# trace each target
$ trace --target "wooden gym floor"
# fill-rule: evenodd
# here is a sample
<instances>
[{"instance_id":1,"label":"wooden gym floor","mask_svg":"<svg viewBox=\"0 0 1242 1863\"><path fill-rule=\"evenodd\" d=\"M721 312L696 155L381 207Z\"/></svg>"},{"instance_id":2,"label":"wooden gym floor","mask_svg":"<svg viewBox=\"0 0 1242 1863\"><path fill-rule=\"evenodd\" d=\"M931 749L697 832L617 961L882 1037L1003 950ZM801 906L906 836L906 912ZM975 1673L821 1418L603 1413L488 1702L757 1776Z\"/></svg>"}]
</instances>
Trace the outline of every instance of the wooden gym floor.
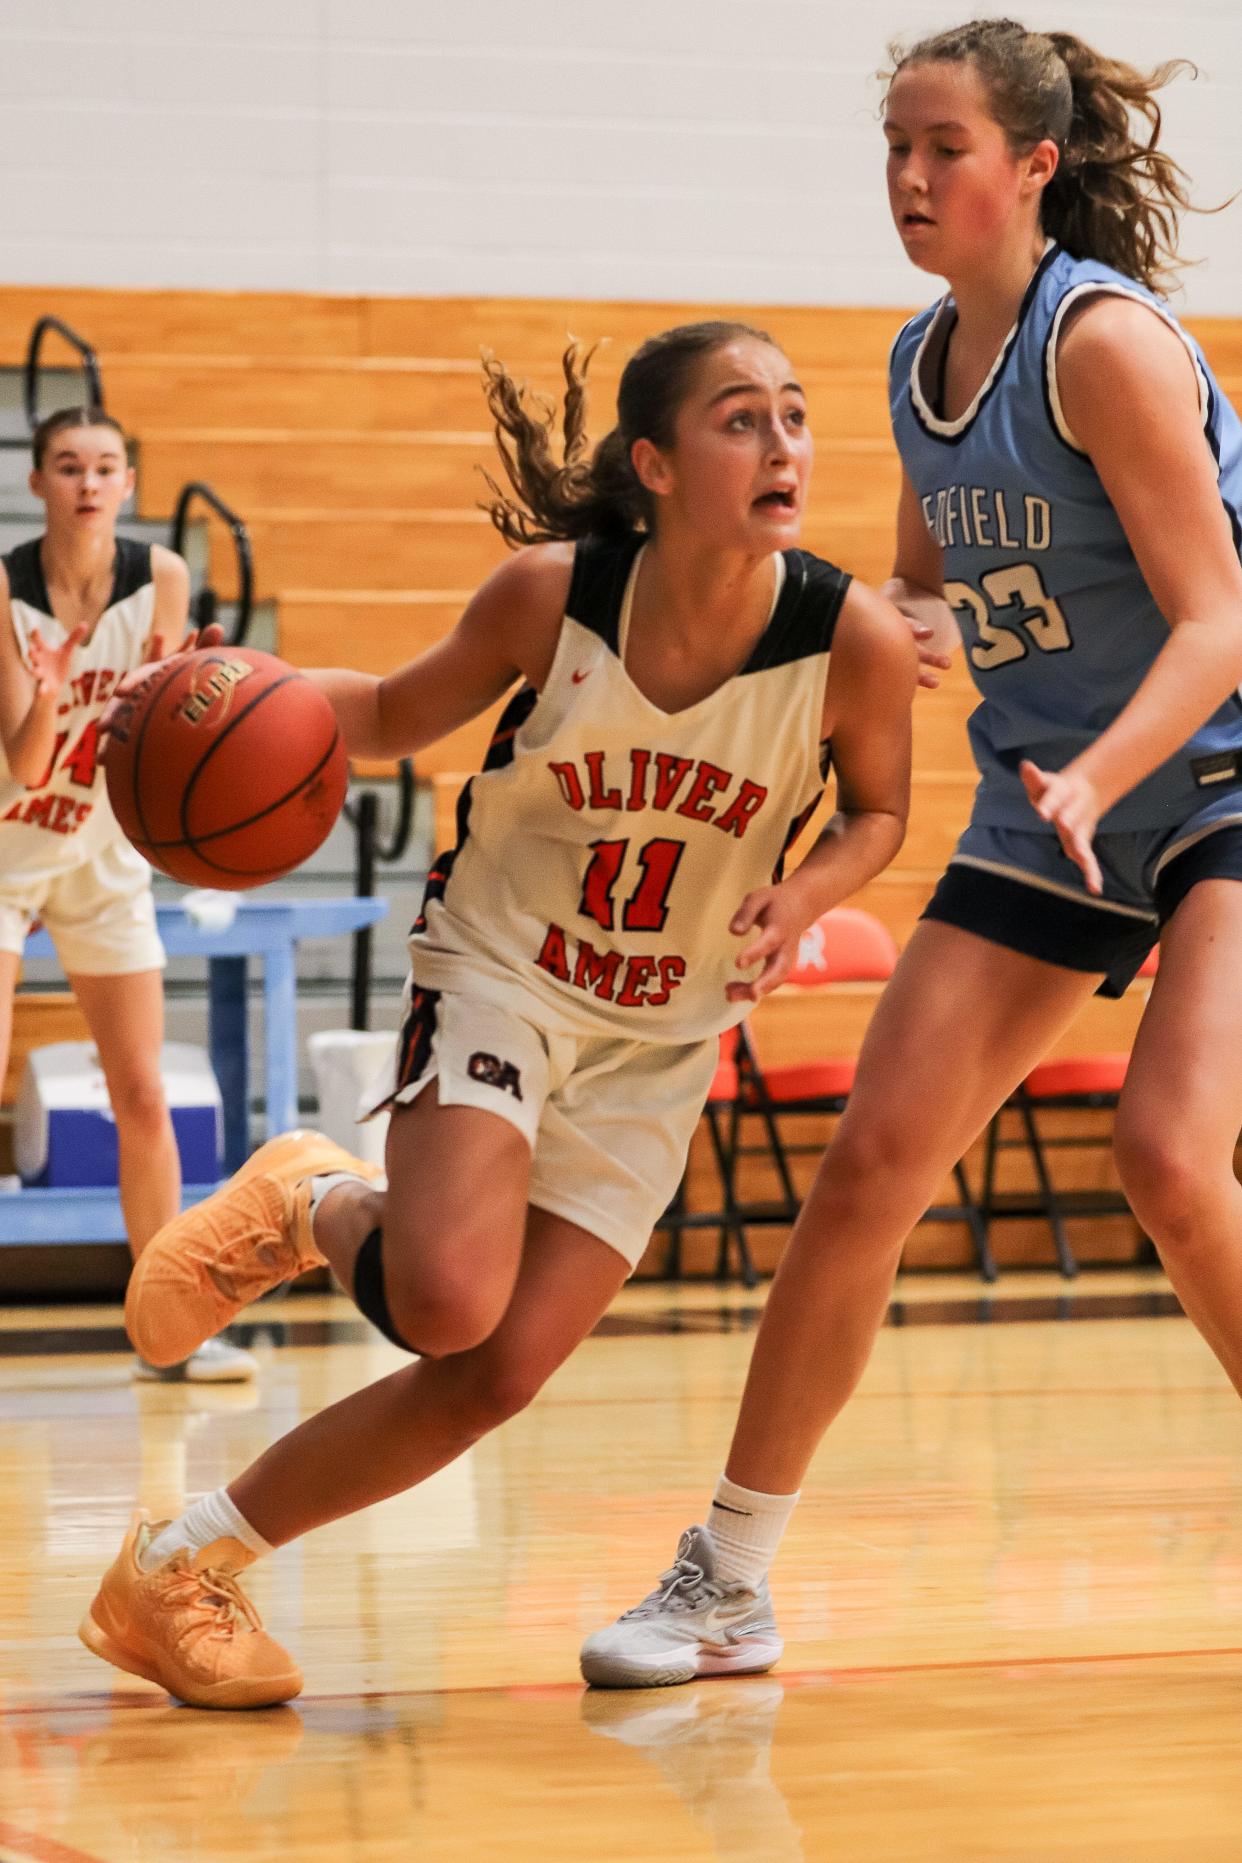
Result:
<instances>
[{"instance_id":1,"label":"wooden gym floor","mask_svg":"<svg viewBox=\"0 0 1242 1863\"><path fill-rule=\"evenodd\" d=\"M1007 1275L990 1297L970 1278L908 1281L858 1396L822 1450L777 1568L775 1591L787 1658L773 1676L642 1693L586 1693L575 1675L578 1640L652 1585L683 1525L700 1517L728 1436L761 1296L706 1287L635 1286L531 1410L422 1489L283 1551L249 1578L268 1625L299 1654L308 1688L295 1706L251 1715L197 1713L100 1664L78 1645L74 1629L138 1495L158 1514L229 1478L279 1431L398 1361L341 1300L315 1295L263 1307L264 1322L288 1322L283 1344L260 1337L263 1377L256 1389L132 1385L114 1309L10 1309L0 1320L0 1863L398 1862L411 1858L897 1862L905 1859L1224 1863L1242 1856L1242 1412L1157 1274L1128 1272L1063 1284L1041 1274Z\"/></svg>"}]
</instances>

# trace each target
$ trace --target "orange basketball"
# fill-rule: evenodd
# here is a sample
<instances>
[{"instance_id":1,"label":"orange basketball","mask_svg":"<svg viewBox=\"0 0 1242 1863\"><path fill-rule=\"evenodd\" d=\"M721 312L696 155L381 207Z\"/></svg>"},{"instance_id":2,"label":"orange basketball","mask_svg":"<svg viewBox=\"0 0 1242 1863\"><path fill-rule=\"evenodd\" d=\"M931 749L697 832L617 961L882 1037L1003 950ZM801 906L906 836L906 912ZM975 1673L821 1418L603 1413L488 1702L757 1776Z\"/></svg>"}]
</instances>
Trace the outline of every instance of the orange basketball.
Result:
<instances>
[{"instance_id":1,"label":"orange basketball","mask_svg":"<svg viewBox=\"0 0 1242 1863\"><path fill-rule=\"evenodd\" d=\"M104 761L109 799L124 833L151 864L174 879L191 885L237 890L258 886L296 869L323 842L340 812L347 786L347 757L332 708L315 685L279 658L245 647L212 647L176 657L157 667L134 693L124 696L111 723Z\"/></svg>"}]
</instances>

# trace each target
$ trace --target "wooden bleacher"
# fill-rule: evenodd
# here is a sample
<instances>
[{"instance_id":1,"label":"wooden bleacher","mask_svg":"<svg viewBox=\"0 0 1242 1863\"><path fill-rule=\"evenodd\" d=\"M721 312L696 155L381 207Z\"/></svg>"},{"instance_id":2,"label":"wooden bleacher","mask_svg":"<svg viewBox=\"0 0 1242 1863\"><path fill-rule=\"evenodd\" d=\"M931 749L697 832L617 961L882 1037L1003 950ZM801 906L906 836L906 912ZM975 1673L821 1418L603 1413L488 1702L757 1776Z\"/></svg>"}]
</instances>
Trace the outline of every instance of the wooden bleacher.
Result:
<instances>
[{"instance_id":1,"label":"wooden bleacher","mask_svg":"<svg viewBox=\"0 0 1242 1863\"><path fill-rule=\"evenodd\" d=\"M12 287L0 290L0 363L17 365L35 317L52 310L88 336L100 354L109 407L139 439L141 511L162 514L191 466L246 516L255 544L258 596L278 603L279 650L296 664L350 661L370 671L388 670L445 633L472 588L506 553L477 504L494 457L477 356L485 345L545 393L556 394L565 335L607 340L592 365L594 431L610 420L614 385L627 354L651 331L700 316L735 314L729 307L490 299L367 299L272 293L149 292ZM888 430L885 384L887 351L904 313L888 309L747 307L736 314L771 331L787 348L807 389L820 446L804 541L873 582L890 568L898 469ZM959 663L936 694L920 693L915 707L915 799L909 835L896 863L859 898L903 939L908 935L966 817L973 781L964 731L973 691ZM865 992L848 1006L834 993L808 1023L806 1004L771 1011L763 1036L781 1053L808 1038L819 1051L853 1052L871 1000ZM435 781L437 814L446 822L464 771L476 768L491 725L485 717L420 756L420 775ZM1227 391L1242 399L1242 322L1212 318L1193 324ZM1121 1004L1093 1005L1071 1041L1126 1047L1144 1000L1138 987ZM939 1228L913 1242L909 1260L968 1260L966 1237ZM1096 1224L1090 1238L1075 1237L1083 1255L1135 1252L1135 1231ZM1044 1235L1014 1223L997 1242L1003 1258L1048 1253ZM228 596L228 565L220 561L217 586Z\"/></svg>"}]
</instances>

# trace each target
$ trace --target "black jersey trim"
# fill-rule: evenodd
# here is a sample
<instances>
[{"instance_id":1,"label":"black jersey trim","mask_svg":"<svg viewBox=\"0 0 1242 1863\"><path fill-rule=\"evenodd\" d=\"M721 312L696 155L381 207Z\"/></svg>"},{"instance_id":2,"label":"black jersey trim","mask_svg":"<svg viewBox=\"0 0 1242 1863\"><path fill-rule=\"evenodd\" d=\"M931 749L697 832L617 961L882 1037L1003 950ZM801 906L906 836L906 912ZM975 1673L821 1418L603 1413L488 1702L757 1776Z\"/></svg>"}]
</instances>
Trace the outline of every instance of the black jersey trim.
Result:
<instances>
[{"instance_id":1,"label":"black jersey trim","mask_svg":"<svg viewBox=\"0 0 1242 1863\"><path fill-rule=\"evenodd\" d=\"M738 676L761 672L830 650L836 622L852 577L833 563L796 548L783 552L785 575L772 615ZM638 552L649 539L641 532L620 539L591 537L579 540L575 547L574 566L564 614L601 639L614 655L620 655L619 627L624 598ZM534 702L533 696L514 728L520 726ZM513 723L507 710L501 725ZM512 705L520 704L524 695L519 694Z\"/></svg>"},{"instance_id":2,"label":"black jersey trim","mask_svg":"<svg viewBox=\"0 0 1242 1863\"><path fill-rule=\"evenodd\" d=\"M42 537L26 540L4 554L3 560L8 579L11 599L19 600L49 617L53 614L42 565L41 554Z\"/></svg>"},{"instance_id":3,"label":"black jersey trim","mask_svg":"<svg viewBox=\"0 0 1242 1863\"><path fill-rule=\"evenodd\" d=\"M514 738L535 708L540 695L537 689L531 686L523 686L506 705L497 723L482 764L482 772L489 772L506 767L514 758Z\"/></svg>"},{"instance_id":4,"label":"black jersey trim","mask_svg":"<svg viewBox=\"0 0 1242 1863\"><path fill-rule=\"evenodd\" d=\"M8 578L10 598L19 600L50 618L54 615L43 567L41 548L43 537L37 537L23 542L4 554L3 561ZM114 556L112 585L104 613L152 582L151 545L118 536Z\"/></svg>"},{"instance_id":5,"label":"black jersey trim","mask_svg":"<svg viewBox=\"0 0 1242 1863\"><path fill-rule=\"evenodd\" d=\"M783 552L785 577L773 614L738 676L743 677L830 651L835 628L852 576L830 562L804 550L796 549Z\"/></svg>"},{"instance_id":6,"label":"black jersey trim","mask_svg":"<svg viewBox=\"0 0 1242 1863\"><path fill-rule=\"evenodd\" d=\"M1013 325L994 364L989 378L979 392L960 430L951 434L940 431L926 419L920 405L921 385L917 384L917 374L922 362L924 349L948 300L942 300L918 345L908 374L905 391L913 417L927 436L940 444L952 447L960 445L972 431L983 409L1002 383L1024 323L1044 276L1062 249L1053 241L1029 281Z\"/></svg>"},{"instance_id":7,"label":"black jersey trim","mask_svg":"<svg viewBox=\"0 0 1242 1863\"><path fill-rule=\"evenodd\" d=\"M114 606L148 585L153 581L151 545L123 537L117 537L113 584L109 607Z\"/></svg>"},{"instance_id":8,"label":"black jersey trim","mask_svg":"<svg viewBox=\"0 0 1242 1863\"><path fill-rule=\"evenodd\" d=\"M564 612L577 623L603 640L614 654L619 653L619 623L626 588L635 558L648 539L645 533L634 532L622 537L586 536L575 543L572 575Z\"/></svg>"},{"instance_id":9,"label":"black jersey trim","mask_svg":"<svg viewBox=\"0 0 1242 1863\"><path fill-rule=\"evenodd\" d=\"M468 839L474 777L463 786L456 805L454 847L436 855L427 880L418 915L411 929L411 935L421 934L426 928L426 908L431 901L444 898L455 863ZM540 696L536 688L524 685L510 698L497 722L482 764L482 773L492 772L511 765L515 755L514 740L517 733L532 713Z\"/></svg>"}]
</instances>

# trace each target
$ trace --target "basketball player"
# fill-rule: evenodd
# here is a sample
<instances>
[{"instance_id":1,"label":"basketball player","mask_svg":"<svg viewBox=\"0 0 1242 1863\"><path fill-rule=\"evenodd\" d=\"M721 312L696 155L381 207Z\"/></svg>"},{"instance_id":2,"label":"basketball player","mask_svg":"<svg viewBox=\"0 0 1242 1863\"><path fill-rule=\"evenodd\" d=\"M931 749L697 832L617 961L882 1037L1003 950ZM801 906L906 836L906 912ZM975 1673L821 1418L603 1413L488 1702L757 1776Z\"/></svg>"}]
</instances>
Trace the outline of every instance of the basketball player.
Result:
<instances>
[{"instance_id":1,"label":"basketball player","mask_svg":"<svg viewBox=\"0 0 1242 1863\"><path fill-rule=\"evenodd\" d=\"M234 1481L161 1528L138 1516L81 1629L89 1648L201 1705L242 1706L287 1698L301 1686L294 1661L259 1629L235 1573L269 1548L417 1484L524 1406L597 1321L634 1267L675 1189L718 1059L718 1036L786 974L805 928L879 870L899 847L906 813L916 649L898 611L834 567L796 548L813 451L803 394L781 349L742 324L680 327L646 343L624 370L617 426L585 457L582 373L568 353L564 466L550 456L551 411L536 419L499 365L489 364L490 398L515 497L495 496L494 519L523 548L485 583L450 636L390 678L320 673L352 755L410 754L491 705L519 679L481 772L462 794L456 850L437 861L411 942L411 986L388 1095L387 1192L327 1141L298 1133L263 1147L228 1188L164 1230L138 1264L126 1310L135 1344L157 1363L181 1357L265 1289L326 1260L367 1318L419 1361L309 1418ZM830 739L839 813L803 865L780 880L784 848L820 793Z\"/></svg>"},{"instance_id":2,"label":"basketball player","mask_svg":"<svg viewBox=\"0 0 1242 1863\"><path fill-rule=\"evenodd\" d=\"M172 551L116 536L117 519L135 484L119 424L99 409L75 408L48 415L34 434L31 488L46 507L46 531L0 558L0 913L0 1079L8 1065L13 996L27 934L36 918L46 925L89 1027L103 1069L117 1129L120 1199L134 1256L181 1206L179 1158L158 1064L163 1036L162 947L157 933L149 867L123 837L109 805L98 747L100 717L121 680L145 661L180 646L186 628L189 582L185 563ZM210 1339L182 1365L165 1371L137 1360L136 1376L218 1382L249 1378L257 1368L251 1355Z\"/></svg>"},{"instance_id":3,"label":"basketball player","mask_svg":"<svg viewBox=\"0 0 1242 1863\"><path fill-rule=\"evenodd\" d=\"M891 355L891 416L905 471L891 598L942 641L955 613L981 700L969 730L981 777L971 822L875 1013L850 1100L771 1289L726 1470L704 1527L690 1528L660 1589L583 1647L586 1678L609 1685L661 1684L753 1665L733 1659L728 1626L767 1598L766 1574L815 1446L862 1376L906 1238L955 1162L1094 991L1121 993L1158 936L1162 958L1117 1114L1115 1146L1126 1194L1193 1320L1242 1390L1242 1193L1232 1168L1242 1111L1238 1034L1242 1018L1242 567L1242 429L1202 358L1153 288L1174 262L1177 211L1188 204L1179 170L1155 145L1160 118L1154 94L1176 67L1145 76L1070 36L988 19L933 37L899 56L886 98L889 200L912 262L949 280L949 294L901 330ZM930 641L927 669L948 662Z\"/></svg>"}]
</instances>

